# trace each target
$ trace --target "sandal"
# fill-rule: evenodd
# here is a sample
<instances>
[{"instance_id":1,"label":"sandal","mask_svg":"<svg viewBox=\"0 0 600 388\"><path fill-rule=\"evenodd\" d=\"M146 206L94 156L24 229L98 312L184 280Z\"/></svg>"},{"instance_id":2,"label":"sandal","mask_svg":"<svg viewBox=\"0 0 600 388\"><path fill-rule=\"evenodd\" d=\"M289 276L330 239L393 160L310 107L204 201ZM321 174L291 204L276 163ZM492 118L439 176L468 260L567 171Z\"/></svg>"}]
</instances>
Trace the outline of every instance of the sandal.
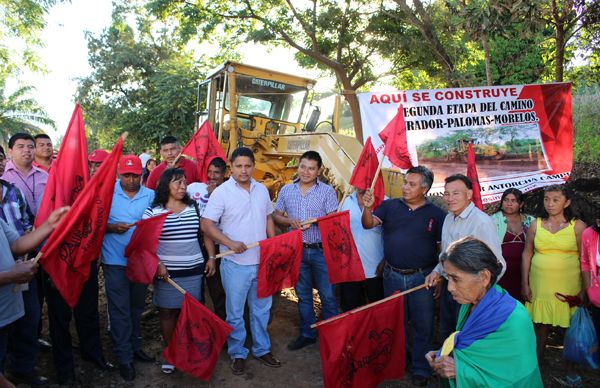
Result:
<instances>
[{"instance_id":1,"label":"sandal","mask_svg":"<svg viewBox=\"0 0 600 388\"><path fill-rule=\"evenodd\" d=\"M169 364L162 364L161 367L161 371L165 374L171 374L175 371L175 367L173 365Z\"/></svg>"}]
</instances>

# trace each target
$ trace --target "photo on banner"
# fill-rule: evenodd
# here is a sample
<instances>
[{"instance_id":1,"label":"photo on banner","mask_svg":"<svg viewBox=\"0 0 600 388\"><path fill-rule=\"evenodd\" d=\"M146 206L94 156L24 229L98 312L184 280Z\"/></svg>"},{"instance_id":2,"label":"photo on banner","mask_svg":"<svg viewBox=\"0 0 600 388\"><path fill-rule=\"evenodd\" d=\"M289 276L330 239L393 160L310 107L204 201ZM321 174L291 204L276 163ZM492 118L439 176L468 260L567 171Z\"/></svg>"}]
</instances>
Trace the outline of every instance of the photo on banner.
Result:
<instances>
[{"instance_id":1,"label":"photo on banner","mask_svg":"<svg viewBox=\"0 0 600 388\"><path fill-rule=\"evenodd\" d=\"M371 136L376 150L383 146L377 135L395 115L398 108L402 103L406 123L407 141L412 160L431 169L436 176L430 194L439 195L443 193L444 179L451 174L466 172L468 147L471 142L475 154L483 203L491 203L499 200L503 191L512 186L526 192L538 187L564 182L570 174L572 165L573 131L571 107L571 85L567 83L540 85L522 85L364 93L359 94L364 138ZM395 167L386 162L385 167Z\"/></svg>"}]
</instances>

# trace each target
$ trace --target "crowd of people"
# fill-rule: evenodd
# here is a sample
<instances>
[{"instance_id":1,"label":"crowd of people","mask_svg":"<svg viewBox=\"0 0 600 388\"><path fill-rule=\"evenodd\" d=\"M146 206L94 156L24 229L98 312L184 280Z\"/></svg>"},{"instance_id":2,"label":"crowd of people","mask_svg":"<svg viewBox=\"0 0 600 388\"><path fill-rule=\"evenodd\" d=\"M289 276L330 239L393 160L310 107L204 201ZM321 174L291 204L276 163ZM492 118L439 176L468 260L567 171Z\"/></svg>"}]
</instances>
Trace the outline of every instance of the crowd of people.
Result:
<instances>
[{"instance_id":1,"label":"crowd of people","mask_svg":"<svg viewBox=\"0 0 600 388\"><path fill-rule=\"evenodd\" d=\"M0 207L0 351L0 387L11 387L11 382L43 387L50 381L35 370L38 350L51 347L59 385L75 384L76 380L69 325L74 316L82 358L104 371L116 368L126 382L136 379L135 362L156 362L155 357L144 352L140 319L146 303L147 285L131 282L126 275L126 248L138 220L167 213L157 249L159 261L153 286L152 303L157 307L163 342L167 347L176 325L184 296L164 279L173 278L188 294L204 303L206 287L216 314L234 329L226 340L231 372L244 375L249 354L267 367L280 368L282 364L272 352L269 331L272 297L257 297L259 249L250 244L274 236L280 230L302 229L303 250L298 282L295 286L300 322L299 334L286 348L295 352L318 341L313 323L426 283L426 287L405 296L406 352L411 384L425 387L433 373L454 386L542 386L539 366L551 327L567 329L575 309L554 294L585 298L585 290L598 284L600 213L590 228L572 215L569 191L563 186L545 187L543 211L538 218L523 213L523 194L515 188L505 191L495 213L490 216L473 205L471 180L459 173L446 177L443 198L447 211L427 199L435 175L425 166L412 167L405 174L401 198L386 199L375 208L373 191L357 189L341 203L341 210L349 210L351 231L364 269L364 282L330 284L318 225L302 222L339 211L336 190L319 179L324 167L319 152L307 151L298 160L297 179L281 188L274 203L266 187L254 179L254 153L244 146L234 150L228 162L216 156L209 161L207 182L200 182L196 164L180 156L181 146L175 137L165 136L159 144L160 164L150 153L122 156L100 257L92 264L90 276L74 309L70 309L49 278L31 258L68 209L57 209L39 229L31 229L53 164L53 146L49 136L18 133L9 138L8 157L0 147L1 202ZM103 271L114 366L104 355L100 339L98 304L98 268ZM89 154L89 171L92 176L109 154L102 149ZM562 384L580 387L581 379L568 363ZM436 299L439 303L441 350L434 350ZM47 303L49 340L42 338L41 304ZM172 374L176 367L161 359L159 365L164 374ZM600 326L600 308L590 306L597 330ZM313 289L317 289L321 305L320 317L316 315ZM250 349L246 347L247 327L253 340ZM223 258L217 259L218 252L228 252ZM227 162L231 174L226 180Z\"/></svg>"}]
</instances>

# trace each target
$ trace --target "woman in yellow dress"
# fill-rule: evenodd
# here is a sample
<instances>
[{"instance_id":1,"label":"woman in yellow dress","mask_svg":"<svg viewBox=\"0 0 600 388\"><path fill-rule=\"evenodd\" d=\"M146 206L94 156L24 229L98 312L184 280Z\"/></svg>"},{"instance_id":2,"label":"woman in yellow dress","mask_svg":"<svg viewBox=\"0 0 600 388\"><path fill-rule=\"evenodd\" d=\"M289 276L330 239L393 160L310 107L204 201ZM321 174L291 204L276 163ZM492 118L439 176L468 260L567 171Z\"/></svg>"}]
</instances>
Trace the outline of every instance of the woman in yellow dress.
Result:
<instances>
[{"instance_id":1,"label":"woman in yellow dress","mask_svg":"<svg viewBox=\"0 0 600 388\"><path fill-rule=\"evenodd\" d=\"M526 308L533 320L536 334L538 361L542 359L550 327L568 328L575 308L557 298L555 292L568 296L578 296L581 292L581 275L579 257L582 233L586 226L583 222L574 218L570 207L571 201L564 185L553 185L544 189L544 208L541 215L527 231L526 243L522 258L522 292ZM573 373L569 364L565 381L577 387L580 377Z\"/></svg>"}]
</instances>

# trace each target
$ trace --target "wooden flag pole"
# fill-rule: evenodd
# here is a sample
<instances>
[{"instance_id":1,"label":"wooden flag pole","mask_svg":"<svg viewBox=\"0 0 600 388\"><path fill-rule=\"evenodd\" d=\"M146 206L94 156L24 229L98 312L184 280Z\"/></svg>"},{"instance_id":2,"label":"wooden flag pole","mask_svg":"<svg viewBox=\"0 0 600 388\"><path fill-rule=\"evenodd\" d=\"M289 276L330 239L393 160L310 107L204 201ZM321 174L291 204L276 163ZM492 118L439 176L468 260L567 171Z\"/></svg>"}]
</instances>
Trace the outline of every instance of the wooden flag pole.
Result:
<instances>
[{"instance_id":1,"label":"wooden flag pole","mask_svg":"<svg viewBox=\"0 0 600 388\"><path fill-rule=\"evenodd\" d=\"M386 155L382 155L382 156L381 160L380 160L374 177L370 188L371 192L374 190L378 177L380 173L385 156Z\"/></svg>"},{"instance_id":2,"label":"wooden flag pole","mask_svg":"<svg viewBox=\"0 0 600 388\"><path fill-rule=\"evenodd\" d=\"M228 255L235 254L236 252L232 250L230 250L219 254L214 257L216 258L221 258ZM300 223L301 226L306 225L318 222L316 218L312 218L312 219L307 220ZM255 242L247 245L246 244L247 248L253 248L259 246L259 242Z\"/></svg>"},{"instance_id":3,"label":"wooden flag pole","mask_svg":"<svg viewBox=\"0 0 600 388\"><path fill-rule=\"evenodd\" d=\"M178 284L169 277L164 278L164 280L175 288L180 292L185 295L186 293L186 291Z\"/></svg>"},{"instance_id":4,"label":"wooden flag pole","mask_svg":"<svg viewBox=\"0 0 600 388\"><path fill-rule=\"evenodd\" d=\"M396 293L378 301L368 304L330 318L316 323L311 325L310 327L313 328L320 326L356 313L367 309L399 297L419 290L425 288L427 284L425 282L424 284L417 286L407 290L400 293Z\"/></svg>"},{"instance_id":5,"label":"wooden flag pole","mask_svg":"<svg viewBox=\"0 0 600 388\"><path fill-rule=\"evenodd\" d=\"M43 254L44 253L40 251L32 260L33 260L33 264L37 264L38 262L41 258Z\"/></svg>"},{"instance_id":6,"label":"wooden flag pole","mask_svg":"<svg viewBox=\"0 0 600 388\"><path fill-rule=\"evenodd\" d=\"M343 205L346 199L350 193L352 189L350 185L348 185L348 187L344 192L343 196L340 202L338 207L337 212L340 212Z\"/></svg>"},{"instance_id":7,"label":"wooden flag pole","mask_svg":"<svg viewBox=\"0 0 600 388\"><path fill-rule=\"evenodd\" d=\"M233 254L237 253L236 252L232 250L230 250L219 254L214 257L217 258L221 258L228 255ZM247 245L246 246L248 249L253 248L259 246L259 242L255 242Z\"/></svg>"}]
</instances>

